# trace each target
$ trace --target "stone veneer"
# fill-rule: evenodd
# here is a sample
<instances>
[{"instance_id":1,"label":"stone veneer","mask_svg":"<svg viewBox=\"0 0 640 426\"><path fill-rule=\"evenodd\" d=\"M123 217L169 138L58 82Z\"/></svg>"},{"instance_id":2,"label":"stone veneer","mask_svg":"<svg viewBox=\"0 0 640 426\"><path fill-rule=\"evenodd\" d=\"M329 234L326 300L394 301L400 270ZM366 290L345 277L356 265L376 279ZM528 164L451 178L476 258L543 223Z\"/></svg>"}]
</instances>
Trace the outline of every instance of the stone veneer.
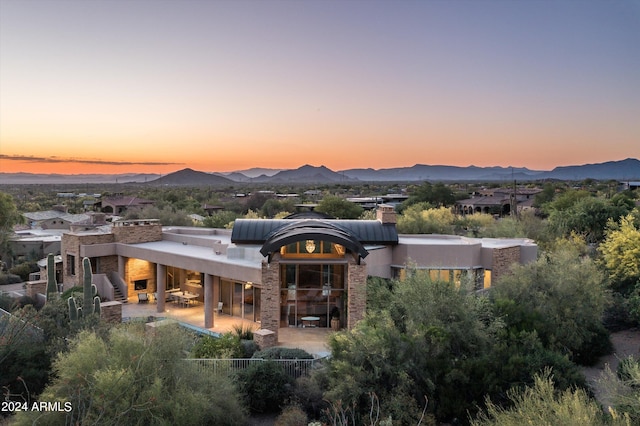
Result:
<instances>
[{"instance_id":1,"label":"stone veneer","mask_svg":"<svg viewBox=\"0 0 640 426\"><path fill-rule=\"evenodd\" d=\"M278 340L278 331L280 324L280 277L279 254L274 254L271 263L262 262L262 278L261 301L261 329L269 330L275 333L269 338L276 344Z\"/></svg>"},{"instance_id":2,"label":"stone veneer","mask_svg":"<svg viewBox=\"0 0 640 426\"><path fill-rule=\"evenodd\" d=\"M520 263L520 246L513 246L515 247L499 248L493 249L492 272L492 283L497 281L499 277L509 272L510 269L514 263Z\"/></svg>"},{"instance_id":3,"label":"stone veneer","mask_svg":"<svg viewBox=\"0 0 640 426\"><path fill-rule=\"evenodd\" d=\"M257 345L260 350L267 348L272 347L277 345L277 339L278 333L262 328L254 332L254 341Z\"/></svg>"},{"instance_id":4,"label":"stone veneer","mask_svg":"<svg viewBox=\"0 0 640 426\"><path fill-rule=\"evenodd\" d=\"M106 244L114 242L114 234L92 233L85 234L79 233L68 233L63 235L61 243L61 252L63 264L63 280L65 290L74 286L79 285L82 274L82 259L80 256L80 245ZM71 267L68 256L73 256L75 274L71 274ZM100 270L106 270L104 267Z\"/></svg>"},{"instance_id":5,"label":"stone veneer","mask_svg":"<svg viewBox=\"0 0 640 426\"><path fill-rule=\"evenodd\" d=\"M161 241L162 239L162 225L158 222L132 221L126 221L124 222L116 222L112 228L112 232L116 242L126 244L132 244L148 242Z\"/></svg>"},{"instance_id":6,"label":"stone veneer","mask_svg":"<svg viewBox=\"0 0 640 426\"><path fill-rule=\"evenodd\" d=\"M122 303L117 301L110 301L101 303L101 313L100 315L102 320L109 323L122 323Z\"/></svg>"},{"instance_id":7,"label":"stone veneer","mask_svg":"<svg viewBox=\"0 0 640 426\"><path fill-rule=\"evenodd\" d=\"M352 256L348 256L349 258L347 273L347 328L352 329L358 321L364 318L366 307L366 281L367 279L366 264L361 260L359 265Z\"/></svg>"},{"instance_id":8,"label":"stone veneer","mask_svg":"<svg viewBox=\"0 0 640 426\"><path fill-rule=\"evenodd\" d=\"M135 296L139 293L144 293L153 292L157 290L155 264L144 260L132 258L126 259L124 280L128 285L128 293L127 297ZM147 279L147 285L146 289L140 290L135 290L135 286L134 282L137 280L142 280Z\"/></svg>"},{"instance_id":9,"label":"stone veneer","mask_svg":"<svg viewBox=\"0 0 640 426\"><path fill-rule=\"evenodd\" d=\"M46 295L47 280L41 280L39 281L30 281L25 283L25 295L34 299L34 301L37 297L37 294L42 294Z\"/></svg>"}]
</instances>

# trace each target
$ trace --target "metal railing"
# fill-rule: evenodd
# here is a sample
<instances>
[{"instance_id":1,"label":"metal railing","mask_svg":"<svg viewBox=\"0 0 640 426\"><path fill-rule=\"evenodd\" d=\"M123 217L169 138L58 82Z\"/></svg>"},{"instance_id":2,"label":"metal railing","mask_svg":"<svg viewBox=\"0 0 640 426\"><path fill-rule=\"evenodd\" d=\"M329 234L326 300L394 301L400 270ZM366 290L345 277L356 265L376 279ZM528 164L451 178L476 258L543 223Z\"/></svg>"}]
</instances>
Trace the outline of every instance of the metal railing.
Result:
<instances>
[{"instance_id":1,"label":"metal railing","mask_svg":"<svg viewBox=\"0 0 640 426\"><path fill-rule=\"evenodd\" d=\"M185 359L184 361L194 365L198 372L203 373L231 375L236 374L238 371L243 370L256 363L269 362L274 362L281 366L290 377L297 378L304 376L309 376L314 369L320 368L323 364L325 358L311 359L273 359L275 360L256 358L248 358L244 359Z\"/></svg>"}]
</instances>

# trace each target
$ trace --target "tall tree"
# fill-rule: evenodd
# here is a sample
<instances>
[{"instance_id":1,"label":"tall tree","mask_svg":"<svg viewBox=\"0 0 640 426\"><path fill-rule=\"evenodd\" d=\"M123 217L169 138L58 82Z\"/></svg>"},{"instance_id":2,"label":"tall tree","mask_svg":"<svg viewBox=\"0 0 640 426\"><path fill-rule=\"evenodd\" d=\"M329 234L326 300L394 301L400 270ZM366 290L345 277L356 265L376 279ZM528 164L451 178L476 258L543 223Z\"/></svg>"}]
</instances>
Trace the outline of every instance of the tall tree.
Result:
<instances>
[{"instance_id":1,"label":"tall tree","mask_svg":"<svg viewBox=\"0 0 640 426\"><path fill-rule=\"evenodd\" d=\"M585 250L583 242L572 240L560 240L553 251L542 255L536 262L514 267L511 274L505 275L492 286L491 296L494 300L508 327L518 331L535 331L547 348L566 354L575 361L588 364L594 361L610 348L607 334L602 324L603 314L608 302L606 277L593 260L580 254Z\"/></svg>"},{"instance_id":2,"label":"tall tree","mask_svg":"<svg viewBox=\"0 0 640 426\"><path fill-rule=\"evenodd\" d=\"M331 195L327 195L319 203L315 210L319 212L324 213L339 219L356 219L364 212L362 207L341 197Z\"/></svg>"},{"instance_id":3,"label":"tall tree","mask_svg":"<svg viewBox=\"0 0 640 426\"><path fill-rule=\"evenodd\" d=\"M21 215L19 214L12 196L4 192L0 192L0 253L8 253L8 242L11 235L12 235L14 226L19 223L22 223L23 219Z\"/></svg>"}]
</instances>

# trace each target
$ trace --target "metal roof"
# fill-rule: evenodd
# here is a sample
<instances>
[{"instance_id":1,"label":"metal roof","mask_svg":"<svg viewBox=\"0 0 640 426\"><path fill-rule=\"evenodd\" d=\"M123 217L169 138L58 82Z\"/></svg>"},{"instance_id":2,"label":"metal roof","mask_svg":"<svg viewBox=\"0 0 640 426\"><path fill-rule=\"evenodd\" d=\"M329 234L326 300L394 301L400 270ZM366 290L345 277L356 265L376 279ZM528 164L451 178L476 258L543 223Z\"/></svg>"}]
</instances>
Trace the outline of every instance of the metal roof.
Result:
<instances>
[{"instance_id":1,"label":"metal roof","mask_svg":"<svg viewBox=\"0 0 640 426\"><path fill-rule=\"evenodd\" d=\"M290 219L271 220L267 219L237 219L234 224L231 239L232 243L247 244L264 244L273 233L281 228L295 226L299 229L300 225L311 227L315 226L320 234L323 230L335 229L348 233L361 244L373 244L394 245L398 243L398 235L394 224L384 224L376 220L332 220L304 219L300 220Z\"/></svg>"},{"instance_id":2,"label":"metal roof","mask_svg":"<svg viewBox=\"0 0 640 426\"><path fill-rule=\"evenodd\" d=\"M260 251L263 256L267 256L272 253L278 250L283 246L293 242L310 239L330 241L344 246L351 251L357 253L363 258L367 256L368 252L353 234L347 230L328 221L308 220L306 221L296 221L277 229L268 236Z\"/></svg>"}]
</instances>

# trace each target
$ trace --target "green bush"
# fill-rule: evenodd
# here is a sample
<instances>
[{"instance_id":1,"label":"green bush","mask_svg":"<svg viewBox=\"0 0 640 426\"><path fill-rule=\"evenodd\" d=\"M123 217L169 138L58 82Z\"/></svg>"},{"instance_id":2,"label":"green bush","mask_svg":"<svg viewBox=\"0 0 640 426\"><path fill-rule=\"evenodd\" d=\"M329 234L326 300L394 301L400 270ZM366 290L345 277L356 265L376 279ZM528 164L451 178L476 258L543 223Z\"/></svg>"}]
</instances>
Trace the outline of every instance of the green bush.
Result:
<instances>
[{"instance_id":1,"label":"green bush","mask_svg":"<svg viewBox=\"0 0 640 426\"><path fill-rule=\"evenodd\" d=\"M271 347L254 353L252 358L271 359L313 359L314 357L309 353L302 349L296 348L275 347Z\"/></svg>"},{"instance_id":2,"label":"green bush","mask_svg":"<svg viewBox=\"0 0 640 426\"><path fill-rule=\"evenodd\" d=\"M296 379L293 391L292 400L296 402L298 406L304 410L310 418L319 418L327 405L323 398L323 393L319 381L315 379L317 374L312 377L303 376Z\"/></svg>"},{"instance_id":3,"label":"green bush","mask_svg":"<svg viewBox=\"0 0 640 426\"><path fill-rule=\"evenodd\" d=\"M287 405L283 410L281 414L277 417L275 421L274 426L308 426L308 418L306 414L299 406L295 405Z\"/></svg>"},{"instance_id":4,"label":"green bush","mask_svg":"<svg viewBox=\"0 0 640 426\"><path fill-rule=\"evenodd\" d=\"M23 282L22 278L18 275L12 274L0 273L0 285L4 285L20 283Z\"/></svg>"},{"instance_id":5,"label":"green bush","mask_svg":"<svg viewBox=\"0 0 640 426\"><path fill-rule=\"evenodd\" d=\"M233 330L232 333L239 337L242 340L253 340L253 338L254 328L250 325L238 324L234 324L232 327Z\"/></svg>"},{"instance_id":6,"label":"green bush","mask_svg":"<svg viewBox=\"0 0 640 426\"><path fill-rule=\"evenodd\" d=\"M66 301L68 298L77 294L82 294L83 292L83 287L81 286L75 286L68 289L63 292L60 298Z\"/></svg>"},{"instance_id":7,"label":"green bush","mask_svg":"<svg viewBox=\"0 0 640 426\"><path fill-rule=\"evenodd\" d=\"M257 352L259 348L256 342L252 340L240 340L243 351L243 357L246 358L252 358L255 352Z\"/></svg>"},{"instance_id":8,"label":"green bush","mask_svg":"<svg viewBox=\"0 0 640 426\"><path fill-rule=\"evenodd\" d=\"M231 333L226 333L219 337L203 336L194 346L192 350L192 356L195 358L208 358L223 359L242 358L244 355L243 347L239 338Z\"/></svg>"},{"instance_id":9,"label":"green bush","mask_svg":"<svg viewBox=\"0 0 640 426\"><path fill-rule=\"evenodd\" d=\"M13 267L8 270L10 274L18 275L24 281L28 281L30 272L31 273L40 271L38 266L36 262L24 262Z\"/></svg>"},{"instance_id":10,"label":"green bush","mask_svg":"<svg viewBox=\"0 0 640 426\"><path fill-rule=\"evenodd\" d=\"M280 365L272 361L266 361L252 364L246 369L241 371L238 376L240 388L245 397L246 404L251 411L255 413L277 412L284 403L290 397L292 380Z\"/></svg>"}]
</instances>

